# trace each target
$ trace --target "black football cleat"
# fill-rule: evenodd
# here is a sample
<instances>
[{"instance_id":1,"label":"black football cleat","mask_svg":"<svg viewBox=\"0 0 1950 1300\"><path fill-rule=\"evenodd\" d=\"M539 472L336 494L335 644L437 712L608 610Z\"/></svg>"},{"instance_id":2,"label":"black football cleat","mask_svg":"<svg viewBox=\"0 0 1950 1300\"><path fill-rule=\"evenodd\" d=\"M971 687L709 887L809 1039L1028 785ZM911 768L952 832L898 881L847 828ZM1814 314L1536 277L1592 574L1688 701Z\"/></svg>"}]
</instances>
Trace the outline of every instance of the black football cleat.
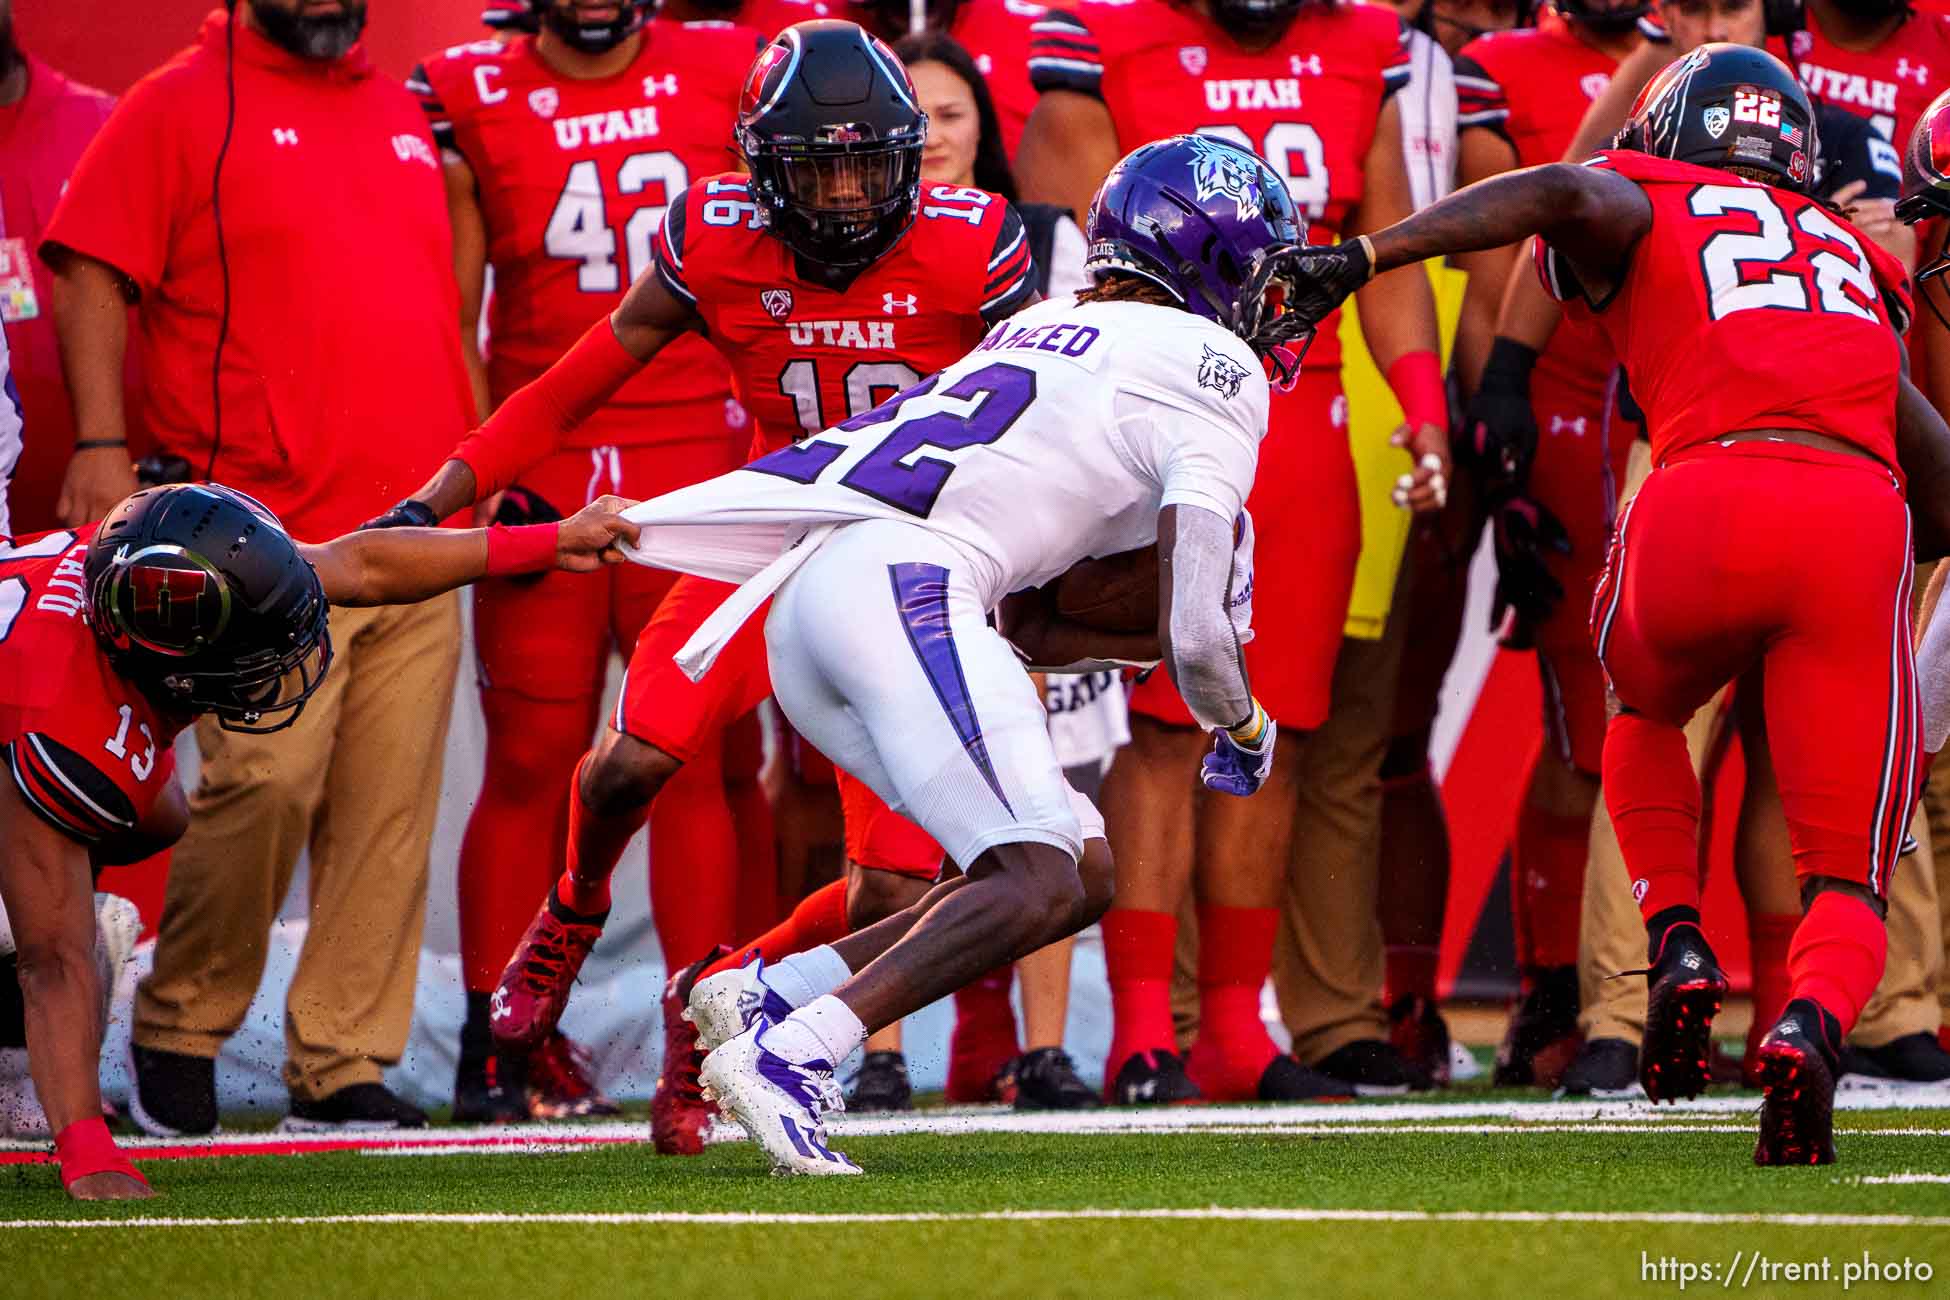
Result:
<instances>
[{"instance_id":1,"label":"black football cleat","mask_svg":"<svg viewBox=\"0 0 1950 1300\"><path fill-rule=\"evenodd\" d=\"M1724 1002L1730 985L1698 926L1691 922L1676 922L1666 930L1660 950L1648 970L1648 997L1645 1030L1640 1055L1640 1082L1653 1103L1695 1097L1703 1091L1709 1077L1712 1021Z\"/></svg>"},{"instance_id":2,"label":"black football cleat","mask_svg":"<svg viewBox=\"0 0 1950 1300\"><path fill-rule=\"evenodd\" d=\"M526 1080L526 1059L520 1056L491 1051L482 1053L464 1050L457 1063L451 1121L456 1124L507 1124L525 1122L529 1117Z\"/></svg>"},{"instance_id":3,"label":"black football cleat","mask_svg":"<svg viewBox=\"0 0 1950 1300\"><path fill-rule=\"evenodd\" d=\"M1556 1097L1591 1097L1598 1100L1625 1100L1641 1098L1645 1095L1638 1077L1639 1053L1637 1047L1628 1041L1619 1038L1603 1037L1585 1041L1577 1056L1560 1076Z\"/></svg>"},{"instance_id":4,"label":"black football cleat","mask_svg":"<svg viewBox=\"0 0 1950 1300\"><path fill-rule=\"evenodd\" d=\"M1899 1037L1877 1048L1846 1046L1841 1051L1838 1075L1852 1075L1882 1083L1929 1084L1950 1080L1950 1054L1934 1034L1919 1032Z\"/></svg>"},{"instance_id":5,"label":"black football cleat","mask_svg":"<svg viewBox=\"0 0 1950 1300\"><path fill-rule=\"evenodd\" d=\"M912 1110L912 1086L903 1053L891 1051L873 1051L865 1054L861 1067L853 1082L853 1088L846 1101L846 1109L853 1112L896 1112Z\"/></svg>"},{"instance_id":6,"label":"black football cleat","mask_svg":"<svg viewBox=\"0 0 1950 1300\"><path fill-rule=\"evenodd\" d=\"M366 1082L348 1085L320 1099L310 1099L292 1094L288 1116L279 1125L280 1132L344 1131L360 1132L426 1128L429 1122L426 1113L398 1096L381 1083Z\"/></svg>"},{"instance_id":7,"label":"black football cleat","mask_svg":"<svg viewBox=\"0 0 1950 1300\"><path fill-rule=\"evenodd\" d=\"M1409 1064L1427 1074L1438 1087L1446 1087L1450 1081L1450 1051L1451 1037L1447 1024L1433 1000L1415 995L1403 995L1388 1008L1389 1041Z\"/></svg>"},{"instance_id":8,"label":"black football cleat","mask_svg":"<svg viewBox=\"0 0 1950 1300\"><path fill-rule=\"evenodd\" d=\"M1582 1042L1578 1021L1580 999L1576 966L1540 968L1531 973L1527 989L1514 1008L1497 1051L1492 1081L1495 1087L1554 1087L1575 1056Z\"/></svg>"},{"instance_id":9,"label":"black football cleat","mask_svg":"<svg viewBox=\"0 0 1950 1300\"><path fill-rule=\"evenodd\" d=\"M1046 1047L1029 1050L1004 1069L1014 1078L1013 1106L1019 1110L1074 1110L1096 1108L1103 1104L1097 1091L1082 1081L1069 1054L1059 1047Z\"/></svg>"},{"instance_id":10,"label":"black football cleat","mask_svg":"<svg viewBox=\"0 0 1950 1300\"><path fill-rule=\"evenodd\" d=\"M1112 1105L1133 1106L1193 1103L1202 1100L1202 1094L1187 1074L1182 1059L1175 1052L1159 1050L1132 1054L1119 1068L1107 1089L1108 1099Z\"/></svg>"},{"instance_id":11,"label":"black football cleat","mask_svg":"<svg viewBox=\"0 0 1950 1300\"><path fill-rule=\"evenodd\" d=\"M1290 1055L1275 1056L1260 1077L1257 1089L1258 1100L1271 1102L1292 1101L1339 1101L1352 1099L1357 1090L1351 1084L1306 1066Z\"/></svg>"},{"instance_id":12,"label":"black football cleat","mask_svg":"<svg viewBox=\"0 0 1950 1300\"><path fill-rule=\"evenodd\" d=\"M1757 1049L1759 1079L1765 1091L1754 1162L1760 1166L1830 1164L1836 1160L1832 1121L1838 1053L1832 1041L1839 1037L1838 1025L1810 998L1793 999Z\"/></svg>"},{"instance_id":13,"label":"black football cleat","mask_svg":"<svg viewBox=\"0 0 1950 1300\"><path fill-rule=\"evenodd\" d=\"M1432 1089L1433 1081L1429 1074L1412 1064L1389 1041L1365 1039L1347 1043L1316 1063L1316 1072L1337 1082L1344 1097L1349 1091L1358 1096L1388 1096Z\"/></svg>"},{"instance_id":14,"label":"black football cleat","mask_svg":"<svg viewBox=\"0 0 1950 1300\"><path fill-rule=\"evenodd\" d=\"M141 1132L154 1137L202 1136L217 1131L219 1119L216 1092L214 1059L133 1046L134 1083L129 1114Z\"/></svg>"}]
</instances>

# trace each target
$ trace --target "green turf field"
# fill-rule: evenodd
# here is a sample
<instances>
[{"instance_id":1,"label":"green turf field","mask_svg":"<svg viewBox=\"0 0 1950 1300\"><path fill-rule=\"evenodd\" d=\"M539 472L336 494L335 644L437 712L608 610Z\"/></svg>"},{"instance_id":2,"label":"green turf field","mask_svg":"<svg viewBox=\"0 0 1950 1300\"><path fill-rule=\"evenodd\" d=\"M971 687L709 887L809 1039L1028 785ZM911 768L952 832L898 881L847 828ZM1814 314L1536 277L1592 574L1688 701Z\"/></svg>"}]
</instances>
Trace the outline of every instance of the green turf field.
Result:
<instances>
[{"instance_id":1,"label":"green turf field","mask_svg":"<svg viewBox=\"0 0 1950 1300\"><path fill-rule=\"evenodd\" d=\"M1950 1109L1850 1111L1839 1117L1842 1164L1821 1169L1763 1170L1751 1166L1752 1108L1731 1098L1716 1111L1549 1107L1448 1119L1431 1107L1225 1108L1211 1126L1190 1109L1157 1119L1167 1131L1101 1131L1148 1118L1085 1119L1098 1131L988 1132L1008 1115L923 1120L944 1132L872 1132L902 1125L843 1120L834 1139L870 1172L860 1179L770 1179L749 1143L717 1144L696 1160L659 1158L637 1145L537 1154L405 1156L358 1153L156 1161L145 1167L163 1198L120 1209L66 1203L48 1165L0 1168L0 1296L472 1296L739 1295L798 1296L966 1295L1601 1296L1679 1293L1678 1260L1715 1269L1686 1290L1808 1295L1839 1293L1848 1263L1928 1265L1930 1282L1855 1284L1862 1294L1950 1294ZM1827 1260L1829 1281L1788 1281L1780 1265ZM152 1226L106 1224L132 1218L167 1219Z\"/></svg>"}]
</instances>

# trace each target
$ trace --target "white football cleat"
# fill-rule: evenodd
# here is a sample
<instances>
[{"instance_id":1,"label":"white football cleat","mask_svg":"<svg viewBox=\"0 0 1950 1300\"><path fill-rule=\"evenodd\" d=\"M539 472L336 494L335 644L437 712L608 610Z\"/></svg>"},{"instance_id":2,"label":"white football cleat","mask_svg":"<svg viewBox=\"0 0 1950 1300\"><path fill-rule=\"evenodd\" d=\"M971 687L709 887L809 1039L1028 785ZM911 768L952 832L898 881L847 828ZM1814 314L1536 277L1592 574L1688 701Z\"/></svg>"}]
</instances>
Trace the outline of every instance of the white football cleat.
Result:
<instances>
[{"instance_id":1,"label":"white football cleat","mask_svg":"<svg viewBox=\"0 0 1950 1300\"><path fill-rule=\"evenodd\" d=\"M769 1157L774 1174L821 1176L861 1174L861 1169L843 1154L829 1149L823 1114L844 1109L844 1099L829 1063L819 1062L803 1066L788 1061L766 1049L759 1040L766 1026L757 1022L707 1055L700 1072L704 1095L741 1126Z\"/></svg>"},{"instance_id":2,"label":"white football cleat","mask_svg":"<svg viewBox=\"0 0 1950 1300\"><path fill-rule=\"evenodd\" d=\"M712 1052L758 1022L762 1029L784 1018L792 1012L792 1005L762 982L763 958L755 958L745 965L695 982L683 1014L696 1028L699 1050Z\"/></svg>"}]
</instances>

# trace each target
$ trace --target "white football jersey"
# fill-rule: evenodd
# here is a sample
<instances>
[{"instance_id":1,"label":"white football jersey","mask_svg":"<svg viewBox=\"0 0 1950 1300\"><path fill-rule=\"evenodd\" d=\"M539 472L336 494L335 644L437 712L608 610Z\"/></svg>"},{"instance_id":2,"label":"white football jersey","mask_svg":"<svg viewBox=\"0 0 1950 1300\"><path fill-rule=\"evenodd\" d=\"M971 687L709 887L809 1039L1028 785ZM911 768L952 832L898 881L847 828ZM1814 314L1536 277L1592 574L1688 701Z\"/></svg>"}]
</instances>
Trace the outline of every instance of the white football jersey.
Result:
<instances>
[{"instance_id":1,"label":"white football jersey","mask_svg":"<svg viewBox=\"0 0 1950 1300\"><path fill-rule=\"evenodd\" d=\"M991 604L1013 591L1044 584L1082 560L1154 544L1158 511L1167 504L1196 505L1233 520L1252 486L1271 393L1262 362L1244 342L1222 327L1179 309L1140 303L1080 303L1065 297L1036 305L999 324L968 356L873 410L727 474L639 504L625 513L645 528L631 557L652 565L740 583L763 574L722 610L733 631L835 525L868 518L906 521L935 533L965 555L975 588ZM721 620L704 641L728 635Z\"/></svg>"}]
</instances>

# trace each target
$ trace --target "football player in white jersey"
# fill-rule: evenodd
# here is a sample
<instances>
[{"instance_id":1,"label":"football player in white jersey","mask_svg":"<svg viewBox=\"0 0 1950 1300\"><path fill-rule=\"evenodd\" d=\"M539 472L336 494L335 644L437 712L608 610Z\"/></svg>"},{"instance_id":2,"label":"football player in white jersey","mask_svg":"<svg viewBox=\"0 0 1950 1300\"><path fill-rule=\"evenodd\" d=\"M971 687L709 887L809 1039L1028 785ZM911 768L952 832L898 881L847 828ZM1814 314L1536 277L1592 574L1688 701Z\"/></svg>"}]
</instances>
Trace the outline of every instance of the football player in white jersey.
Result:
<instances>
[{"instance_id":1,"label":"football player in white jersey","mask_svg":"<svg viewBox=\"0 0 1950 1300\"><path fill-rule=\"evenodd\" d=\"M1113 875L1100 818L1064 781L1026 664L1057 669L1161 658L1193 715L1215 736L1202 776L1210 788L1249 796L1271 768L1276 726L1252 697L1232 612L1234 530L1253 480L1270 392L1266 367L1290 376L1306 338L1283 313L1287 270L1304 240L1285 187L1258 156L1218 139L1185 135L1141 147L1111 171L1089 214L1091 291L1032 307L994 330L969 356L866 414L729 474L635 506L639 560L745 584L678 655L694 674L769 595L766 634L776 700L804 737L928 831L965 871L907 910L824 948L698 982L689 1004L706 1057L703 1083L784 1172L845 1175L858 1167L826 1145L822 1115L840 1100L831 1072L867 1035L989 971L1091 924L1109 904ZM1157 636L1101 635L1044 614L1012 626L1013 646L987 620L1009 595L1051 583L1081 561L1156 545L1161 561Z\"/></svg>"}]
</instances>

